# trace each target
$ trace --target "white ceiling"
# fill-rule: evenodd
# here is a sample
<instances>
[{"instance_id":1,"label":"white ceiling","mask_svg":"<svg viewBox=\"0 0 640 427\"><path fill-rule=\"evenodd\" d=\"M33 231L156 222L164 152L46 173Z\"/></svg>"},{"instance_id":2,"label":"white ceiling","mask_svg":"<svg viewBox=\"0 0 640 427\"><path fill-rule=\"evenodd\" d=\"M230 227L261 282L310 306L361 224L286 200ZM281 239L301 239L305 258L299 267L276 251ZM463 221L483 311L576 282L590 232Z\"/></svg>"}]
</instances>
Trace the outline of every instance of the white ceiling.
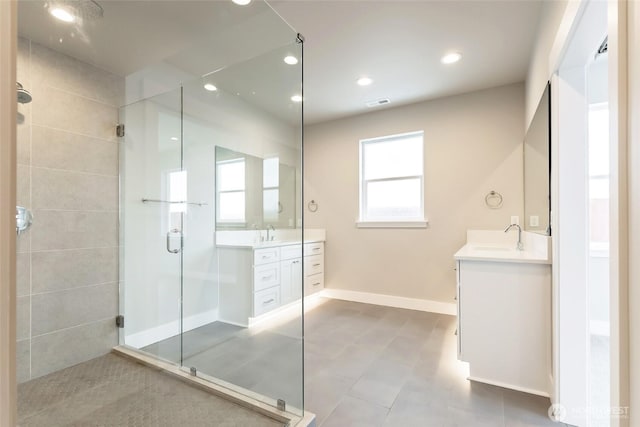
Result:
<instances>
[{"instance_id":1,"label":"white ceiling","mask_svg":"<svg viewBox=\"0 0 640 427\"><path fill-rule=\"evenodd\" d=\"M364 103L381 98L389 98L392 102L384 108L512 83L524 81L532 52L542 2L514 0L490 1L426 1L366 1L293 1L271 0L271 4L285 20L305 36L304 86L305 94L305 123L314 123L370 111ZM446 66L440 63L440 59L449 49L463 53L463 59L457 64ZM355 82L362 75L370 76L375 82L369 87L358 87Z\"/></svg>"},{"instance_id":2,"label":"white ceiling","mask_svg":"<svg viewBox=\"0 0 640 427\"><path fill-rule=\"evenodd\" d=\"M391 103L381 109L525 80L535 36L542 0L461 1L455 0L429 1L373 1L271 0L270 4L285 20L305 37L304 58L305 123L315 123L370 111L364 103L381 98L389 98ZM99 0L105 11L101 20L73 27L54 21L43 7L44 1L21 0L19 4L19 34L124 77L153 64L169 64L196 79L225 65L245 63L217 74L216 85L223 88L226 82L230 92L253 98L256 105L274 112L290 107L291 78L275 78L262 80L258 69L264 68L280 74L278 66L289 67L264 54L278 47L271 55L280 55L294 45L295 31L282 24L276 14L264 3L256 0L244 8L232 4L230 0L198 1L131 1ZM458 64L447 66L440 63L441 55L450 50L460 51L464 56ZM358 87L355 82L362 75L370 76L375 82L369 87ZM242 81L249 81L243 94Z\"/></svg>"}]
</instances>

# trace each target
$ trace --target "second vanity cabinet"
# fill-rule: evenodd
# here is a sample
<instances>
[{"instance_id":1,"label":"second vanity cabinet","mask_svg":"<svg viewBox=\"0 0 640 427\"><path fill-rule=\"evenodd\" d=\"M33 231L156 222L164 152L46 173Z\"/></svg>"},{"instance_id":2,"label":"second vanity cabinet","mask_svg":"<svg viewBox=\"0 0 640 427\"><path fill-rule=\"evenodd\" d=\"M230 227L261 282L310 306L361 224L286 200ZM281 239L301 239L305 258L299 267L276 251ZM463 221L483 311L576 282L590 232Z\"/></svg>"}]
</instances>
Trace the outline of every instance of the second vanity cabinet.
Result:
<instances>
[{"instance_id":1,"label":"second vanity cabinet","mask_svg":"<svg viewBox=\"0 0 640 427\"><path fill-rule=\"evenodd\" d=\"M318 291L324 287L324 242L315 242L303 244L297 243L287 243L265 247L217 247L220 260L220 290L219 317L221 321L247 327L257 318L279 308L299 300L303 297L303 283L305 296Z\"/></svg>"},{"instance_id":2,"label":"second vanity cabinet","mask_svg":"<svg viewBox=\"0 0 640 427\"><path fill-rule=\"evenodd\" d=\"M548 396L551 371L551 265L546 259L527 252L487 247L487 245L470 243L455 254L457 270L458 359L469 363L469 379L535 394Z\"/></svg>"}]
</instances>

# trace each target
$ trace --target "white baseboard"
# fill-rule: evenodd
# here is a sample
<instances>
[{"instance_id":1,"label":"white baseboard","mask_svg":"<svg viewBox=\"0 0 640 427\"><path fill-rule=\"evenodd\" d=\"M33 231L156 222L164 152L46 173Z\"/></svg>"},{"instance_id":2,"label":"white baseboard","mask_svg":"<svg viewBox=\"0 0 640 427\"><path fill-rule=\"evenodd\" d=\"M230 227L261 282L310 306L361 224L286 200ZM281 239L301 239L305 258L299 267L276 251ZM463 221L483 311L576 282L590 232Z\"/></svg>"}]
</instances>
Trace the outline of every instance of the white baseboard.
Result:
<instances>
[{"instance_id":1,"label":"white baseboard","mask_svg":"<svg viewBox=\"0 0 640 427\"><path fill-rule=\"evenodd\" d=\"M178 318L176 320L145 330L129 335L125 335L125 345L138 349L163 340L180 334L180 323ZM218 310L216 309L193 315L185 318L183 324L183 330L186 332L210 323L215 322L218 318Z\"/></svg>"},{"instance_id":2,"label":"white baseboard","mask_svg":"<svg viewBox=\"0 0 640 427\"><path fill-rule=\"evenodd\" d=\"M456 305L452 303L446 303L437 301L403 297L380 294L364 292L325 288L320 294L325 297L384 306L444 314L451 315L457 315Z\"/></svg>"},{"instance_id":3,"label":"white baseboard","mask_svg":"<svg viewBox=\"0 0 640 427\"><path fill-rule=\"evenodd\" d=\"M500 387L514 390L523 392L548 398L550 397L549 393L545 391L541 391L524 387L517 386L497 381L489 380L481 378L469 376L467 379L471 381L479 382Z\"/></svg>"}]
</instances>

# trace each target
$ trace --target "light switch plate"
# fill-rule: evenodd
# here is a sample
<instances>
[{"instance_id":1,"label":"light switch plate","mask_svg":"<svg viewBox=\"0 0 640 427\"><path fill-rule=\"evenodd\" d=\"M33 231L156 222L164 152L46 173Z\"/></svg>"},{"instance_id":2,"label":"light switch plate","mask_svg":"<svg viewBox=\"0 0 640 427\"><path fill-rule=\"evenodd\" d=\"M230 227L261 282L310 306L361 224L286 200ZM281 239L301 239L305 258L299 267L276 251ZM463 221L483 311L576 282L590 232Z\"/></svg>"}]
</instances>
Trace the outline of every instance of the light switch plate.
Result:
<instances>
[{"instance_id":1,"label":"light switch plate","mask_svg":"<svg viewBox=\"0 0 640 427\"><path fill-rule=\"evenodd\" d=\"M509 223L514 224L518 224L519 226L519 216L511 216L511 222Z\"/></svg>"},{"instance_id":2,"label":"light switch plate","mask_svg":"<svg viewBox=\"0 0 640 427\"><path fill-rule=\"evenodd\" d=\"M530 218L529 225L532 227L538 227L539 225L539 216L535 215L531 215Z\"/></svg>"}]
</instances>

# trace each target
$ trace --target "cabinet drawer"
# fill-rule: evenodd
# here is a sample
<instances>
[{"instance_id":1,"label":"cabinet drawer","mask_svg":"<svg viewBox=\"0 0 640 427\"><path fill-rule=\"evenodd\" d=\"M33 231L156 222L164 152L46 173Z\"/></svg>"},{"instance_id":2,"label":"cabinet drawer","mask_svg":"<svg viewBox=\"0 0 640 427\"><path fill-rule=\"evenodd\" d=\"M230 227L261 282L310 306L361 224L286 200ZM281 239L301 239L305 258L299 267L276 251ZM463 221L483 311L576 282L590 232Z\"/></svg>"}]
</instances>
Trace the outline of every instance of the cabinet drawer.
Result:
<instances>
[{"instance_id":1,"label":"cabinet drawer","mask_svg":"<svg viewBox=\"0 0 640 427\"><path fill-rule=\"evenodd\" d=\"M258 249L254 251L254 265L258 265L275 262L279 261L280 257L280 249L281 248L277 247L270 248Z\"/></svg>"},{"instance_id":2,"label":"cabinet drawer","mask_svg":"<svg viewBox=\"0 0 640 427\"><path fill-rule=\"evenodd\" d=\"M315 255L313 256L304 257L304 273L305 277L307 277L320 273L324 272L324 259L323 255Z\"/></svg>"},{"instance_id":3,"label":"cabinet drawer","mask_svg":"<svg viewBox=\"0 0 640 427\"><path fill-rule=\"evenodd\" d=\"M320 273L321 274L316 274L305 278L304 286L305 290L305 296L307 296L317 292L324 288L324 274Z\"/></svg>"},{"instance_id":4,"label":"cabinet drawer","mask_svg":"<svg viewBox=\"0 0 640 427\"><path fill-rule=\"evenodd\" d=\"M280 259L283 260L294 259L302 257L302 245L290 245L286 246L282 246L280 249Z\"/></svg>"},{"instance_id":5,"label":"cabinet drawer","mask_svg":"<svg viewBox=\"0 0 640 427\"><path fill-rule=\"evenodd\" d=\"M258 316L276 308L280 306L280 290L279 286L270 288L254 293L254 316Z\"/></svg>"},{"instance_id":6,"label":"cabinet drawer","mask_svg":"<svg viewBox=\"0 0 640 427\"><path fill-rule=\"evenodd\" d=\"M274 286L279 285L280 283L280 263L272 263L254 267L254 292Z\"/></svg>"},{"instance_id":7,"label":"cabinet drawer","mask_svg":"<svg viewBox=\"0 0 640 427\"><path fill-rule=\"evenodd\" d=\"M322 254L324 251L324 242L318 242L314 243L305 243L304 246L304 256L308 256Z\"/></svg>"}]
</instances>

